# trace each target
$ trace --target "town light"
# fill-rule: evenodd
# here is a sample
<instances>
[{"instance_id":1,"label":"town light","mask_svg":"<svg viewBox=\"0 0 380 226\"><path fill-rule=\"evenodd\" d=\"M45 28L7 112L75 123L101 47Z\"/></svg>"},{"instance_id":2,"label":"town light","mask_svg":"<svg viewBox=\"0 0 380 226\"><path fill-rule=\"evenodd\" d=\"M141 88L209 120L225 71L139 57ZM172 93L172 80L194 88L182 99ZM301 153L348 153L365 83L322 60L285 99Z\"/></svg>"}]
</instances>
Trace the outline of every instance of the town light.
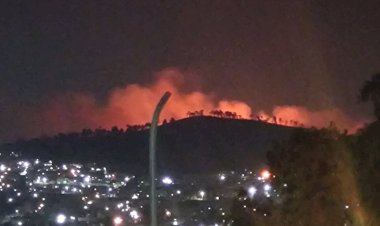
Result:
<instances>
[{"instance_id":1,"label":"town light","mask_svg":"<svg viewBox=\"0 0 380 226\"><path fill-rule=\"evenodd\" d=\"M85 184L86 183L90 183L91 181L91 177L90 176L86 176L84 179Z\"/></svg>"},{"instance_id":2,"label":"town light","mask_svg":"<svg viewBox=\"0 0 380 226\"><path fill-rule=\"evenodd\" d=\"M166 217L170 217L172 215L170 211L169 210L165 210L165 215Z\"/></svg>"},{"instance_id":3,"label":"town light","mask_svg":"<svg viewBox=\"0 0 380 226\"><path fill-rule=\"evenodd\" d=\"M257 190L255 187L252 186L248 188L248 194L249 198L254 198L252 197L256 194Z\"/></svg>"},{"instance_id":4,"label":"town light","mask_svg":"<svg viewBox=\"0 0 380 226\"><path fill-rule=\"evenodd\" d=\"M121 225L123 221L123 219L119 216L115 216L117 217L114 217L113 221L114 225Z\"/></svg>"},{"instance_id":5,"label":"town light","mask_svg":"<svg viewBox=\"0 0 380 226\"><path fill-rule=\"evenodd\" d=\"M132 210L130 213L130 217L134 220L138 220L140 217L139 213L135 210Z\"/></svg>"},{"instance_id":6,"label":"town light","mask_svg":"<svg viewBox=\"0 0 380 226\"><path fill-rule=\"evenodd\" d=\"M204 198L206 194L206 192L202 190L200 192L199 190L199 194L201 198L201 199L205 199Z\"/></svg>"},{"instance_id":7,"label":"town light","mask_svg":"<svg viewBox=\"0 0 380 226\"><path fill-rule=\"evenodd\" d=\"M166 184L167 185L173 184L173 180L169 177L167 176L162 179L162 183Z\"/></svg>"},{"instance_id":8,"label":"town light","mask_svg":"<svg viewBox=\"0 0 380 226\"><path fill-rule=\"evenodd\" d=\"M267 180L271 177L271 173L267 170L263 170L260 175L261 175L261 178L265 179L263 180Z\"/></svg>"},{"instance_id":9,"label":"town light","mask_svg":"<svg viewBox=\"0 0 380 226\"><path fill-rule=\"evenodd\" d=\"M66 221L66 216L63 214L58 214L56 217L56 223L59 224L64 224Z\"/></svg>"}]
</instances>

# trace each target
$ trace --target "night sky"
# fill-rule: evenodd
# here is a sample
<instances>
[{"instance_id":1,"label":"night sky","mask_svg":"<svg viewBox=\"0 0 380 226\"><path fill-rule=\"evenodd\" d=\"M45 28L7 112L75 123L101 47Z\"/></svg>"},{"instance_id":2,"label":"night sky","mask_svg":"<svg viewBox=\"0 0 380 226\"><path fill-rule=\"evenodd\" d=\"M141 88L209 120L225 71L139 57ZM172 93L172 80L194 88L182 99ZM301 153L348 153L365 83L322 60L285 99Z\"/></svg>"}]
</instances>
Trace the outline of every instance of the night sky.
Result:
<instances>
[{"instance_id":1,"label":"night sky","mask_svg":"<svg viewBox=\"0 0 380 226\"><path fill-rule=\"evenodd\" d=\"M380 71L380 1L359 1L355 0L291 1L266 0L236 1L116 1L29 1L0 1L0 141L33 136L39 123L35 118L51 99L69 93L79 93L93 96L99 105L106 102L112 90L134 83L145 85L153 82L155 73L169 67L182 71L185 77L184 93L196 90L212 95L217 99L227 99L244 101L255 110L271 111L274 106L289 105L303 106L312 111L318 111L337 108L355 120L370 120L372 116L370 105L359 104L357 98L359 87L373 74Z\"/></svg>"}]
</instances>

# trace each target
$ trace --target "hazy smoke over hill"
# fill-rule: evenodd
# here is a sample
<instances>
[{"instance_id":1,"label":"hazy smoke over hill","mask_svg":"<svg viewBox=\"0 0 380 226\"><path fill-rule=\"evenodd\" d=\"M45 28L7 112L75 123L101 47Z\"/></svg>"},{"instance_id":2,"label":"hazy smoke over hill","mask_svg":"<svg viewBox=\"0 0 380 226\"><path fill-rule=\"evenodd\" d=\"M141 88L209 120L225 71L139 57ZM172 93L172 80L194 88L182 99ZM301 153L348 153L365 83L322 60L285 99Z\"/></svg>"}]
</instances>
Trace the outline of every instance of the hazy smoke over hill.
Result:
<instances>
[{"instance_id":1,"label":"hazy smoke over hill","mask_svg":"<svg viewBox=\"0 0 380 226\"><path fill-rule=\"evenodd\" d=\"M347 129L349 133L355 133L357 129L363 125L363 122L359 122L354 120L347 116L344 112L337 108L332 109L328 110L318 111L311 111L304 107L298 106L274 106L273 110L271 115L279 119L283 119L289 122L291 120L296 120L298 124L302 124L307 127L319 127L317 128L328 126L332 121L339 129ZM258 113L269 117L265 112ZM280 125L284 123L279 122Z\"/></svg>"},{"instance_id":2,"label":"hazy smoke over hill","mask_svg":"<svg viewBox=\"0 0 380 226\"><path fill-rule=\"evenodd\" d=\"M34 136L44 134L51 134L59 132L79 131L84 128L96 128L98 127L109 128L115 125L124 128L128 124L143 124L150 121L155 106L162 94L166 91L170 91L172 96L162 114L160 119L168 119L173 117L177 119L185 117L188 111L204 110L206 115L213 109L235 112L244 118L248 119L253 114L255 115L260 114L268 117L275 116L284 120L295 120L307 126L311 126L322 127L328 125L331 121L335 121L338 127L352 130L361 124L351 119L340 110L336 109L321 111L310 111L304 107L296 106L274 106L270 116L262 111L252 112L251 108L247 103L237 100L217 99L212 95L198 91L188 92L182 92L180 88L184 86L184 76L180 71L173 69L165 69L155 75L155 81L148 85L130 84L123 88L117 88L111 91L109 96L105 104L99 104L92 95L77 93L70 93L57 97L53 98L42 108L42 112L37 114L38 128L33 129L33 134L27 134Z\"/></svg>"},{"instance_id":3,"label":"hazy smoke over hill","mask_svg":"<svg viewBox=\"0 0 380 226\"><path fill-rule=\"evenodd\" d=\"M45 125L51 128L52 132L79 130L85 127L104 127L108 128L116 125L120 127L124 127L128 124L143 124L151 120L153 110L159 99L165 91L170 91L173 95L161 115L161 119L180 118L186 117L187 111L194 111L203 109L205 114L214 109L220 109L226 111L233 111L245 118L249 118L252 109L244 102L232 100L217 100L210 95L197 91L186 93L180 91L180 87L183 85L183 76L179 71L171 69L167 69L160 72L155 75L156 80L152 84L145 86L134 84L130 84L123 88L117 88L112 91L105 105L99 105L93 96L74 93L67 94L63 96L52 99L46 106L43 111Z\"/></svg>"}]
</instances>

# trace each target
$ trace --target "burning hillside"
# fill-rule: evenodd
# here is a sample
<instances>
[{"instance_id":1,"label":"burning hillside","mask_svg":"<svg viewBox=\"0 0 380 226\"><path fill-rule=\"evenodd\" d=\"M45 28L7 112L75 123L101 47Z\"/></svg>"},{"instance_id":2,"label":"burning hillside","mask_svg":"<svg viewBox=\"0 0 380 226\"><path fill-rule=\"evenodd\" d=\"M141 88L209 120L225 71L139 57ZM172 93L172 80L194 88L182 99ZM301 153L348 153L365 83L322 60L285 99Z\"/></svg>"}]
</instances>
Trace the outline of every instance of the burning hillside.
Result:
<instances>
[{"instance_id":1,"label":"burning hillside","mask_svg":"<svg viewBox=\"0 0 380 226\"><path fill-rule=\"evenodd\" d=\"M143 124L150 121L153 110L158 100L165 91L170 91L172 96L161 115L162 120L172 118L179 119L194 114L202 114L220 117L248 119L254 119L266 122L290 126L323 127L329 125L333 120L338 128L353 132L363 123L354 121L339 109L333 109L318 111L311 111L301 106L274 106L273 111L269 113L259 110L254 112L248 104L242 101L226 99L218 99L214 95L195 90L190 92L182 92L185 83L184 74L178 70L169 68L161 71L155 75L155 80L149 85L131 84L111 90L106 102L101 105L91 94L75 93L67 93L50 99L42 109L37 111L32 121L36 125L26 125L26 127L34 127L28 135L33 136L38 136L42 134L51 134L62 132L80 131L84 128L109 128L116 126L123 128L128 124L132 125ZM222 111L225 115L217 114Z\"/></svg>"}]
</instances>

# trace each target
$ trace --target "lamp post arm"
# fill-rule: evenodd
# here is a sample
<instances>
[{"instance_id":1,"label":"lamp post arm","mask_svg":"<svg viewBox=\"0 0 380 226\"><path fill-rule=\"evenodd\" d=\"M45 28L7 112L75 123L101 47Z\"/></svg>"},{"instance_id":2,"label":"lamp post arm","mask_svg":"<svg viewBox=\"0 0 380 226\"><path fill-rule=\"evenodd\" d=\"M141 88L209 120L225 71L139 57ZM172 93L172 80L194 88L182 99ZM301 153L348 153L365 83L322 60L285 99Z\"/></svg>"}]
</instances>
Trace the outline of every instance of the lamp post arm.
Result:
<instances>
[{"instance_id":1,"label":"lamp post arm","mask_svg":"<svg viewBox=\"0 0 380 226\"><path fill-rule=\"evenodd\" d=\"M151 187L150 196L151 219L151 226L156 226L158 225L157 216L157 205L156 182L156 147L157 131L159 116L164 106L168 100L170 98L171 94L170 92L165 92L165 93L161 98L155 109L152 120L150 129L149 146L149 160L150 182Z\"/></svg>"}]
</instances>

